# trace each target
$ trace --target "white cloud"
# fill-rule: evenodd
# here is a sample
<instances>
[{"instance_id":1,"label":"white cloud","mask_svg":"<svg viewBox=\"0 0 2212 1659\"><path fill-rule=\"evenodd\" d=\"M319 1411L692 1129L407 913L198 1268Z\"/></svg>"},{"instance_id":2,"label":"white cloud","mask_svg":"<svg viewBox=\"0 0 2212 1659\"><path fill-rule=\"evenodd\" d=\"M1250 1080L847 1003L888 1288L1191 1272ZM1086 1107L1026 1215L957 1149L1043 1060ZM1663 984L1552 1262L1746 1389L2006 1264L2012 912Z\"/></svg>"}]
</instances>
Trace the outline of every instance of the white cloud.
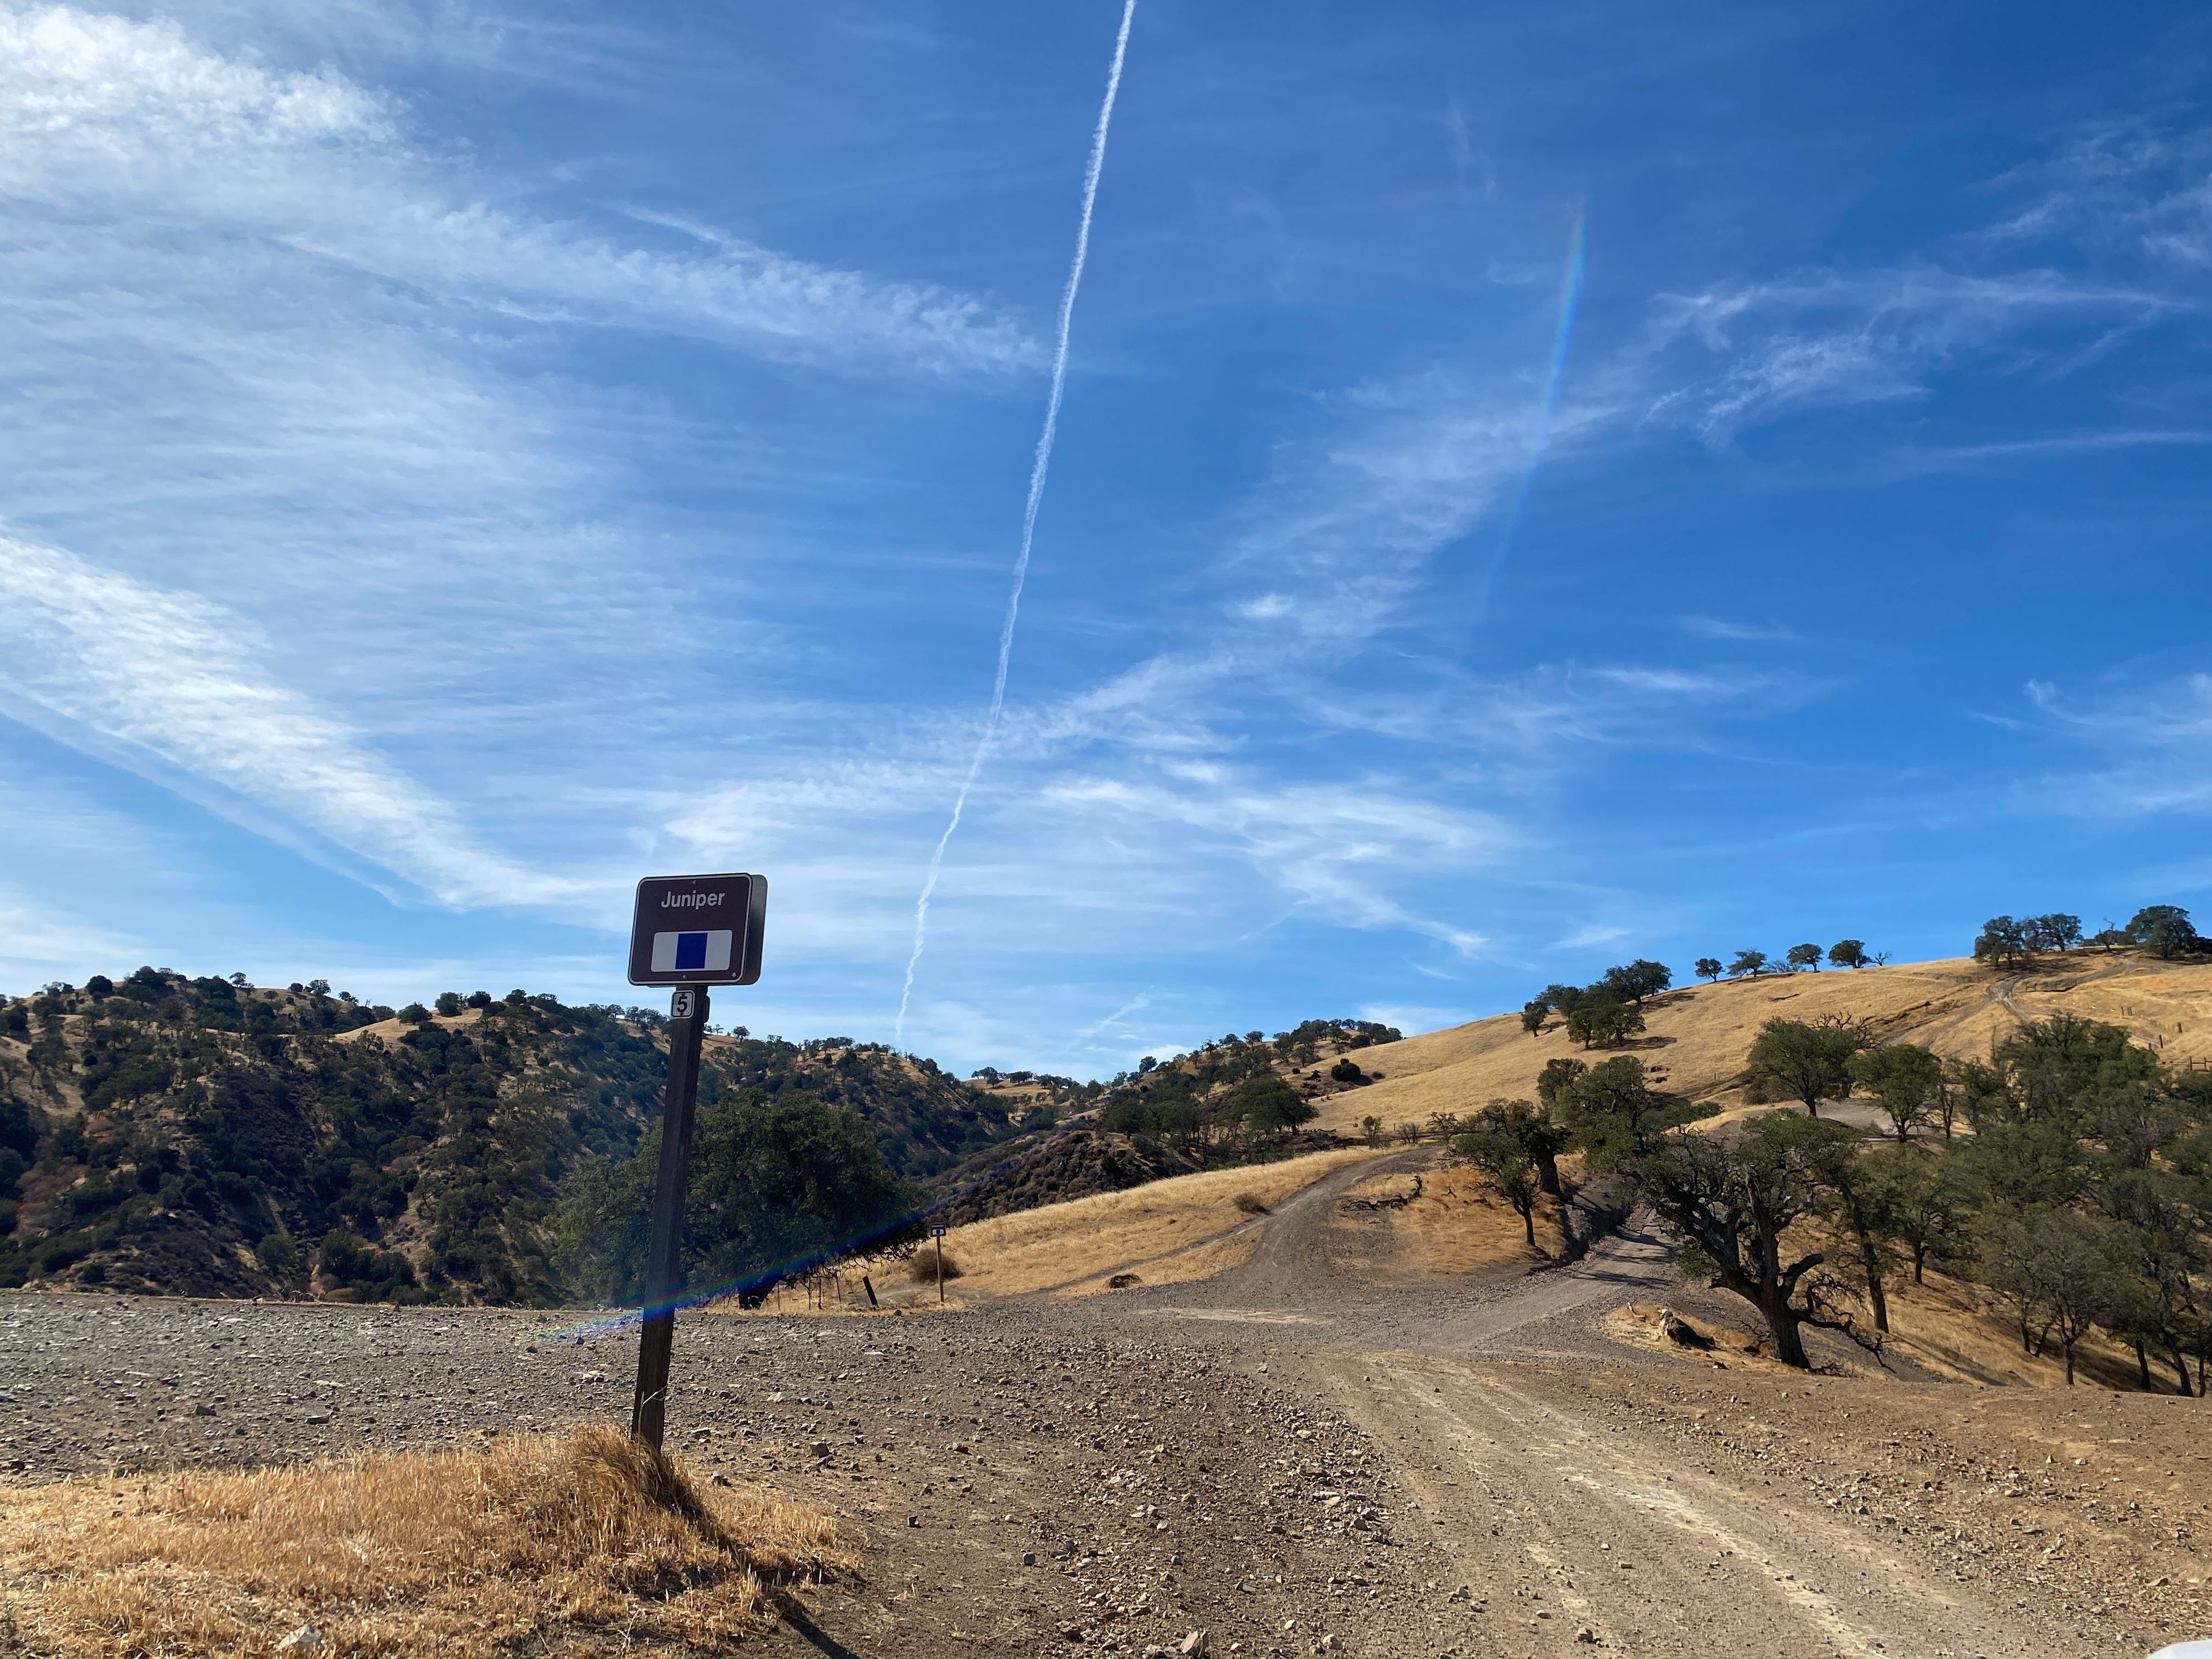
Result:
<instances>
[{"instance_id":1,"label":"white cloud","mask_svg":"<svg viewBox=\"0 0 2212 1659\"><path fill-rule=\"evenodd\" d=\"M1425 913L1402 893L1407 886L1493 865L1515 844L1511 831L1493 815L1397 793L1380 784L1308 783L1268 787L1218 764L1186 763L1161 768L1152 777L1070 775L1053 781L1037 795L1038 810L1103 827L1124 847L1158 837L1172 841L1175 860L1187 872L1224 858L1240 863L1312 919L1343 927L1401 930L1437 939L1465 957L1479 957L1488 945L1480 932Z\"/></svg>"},{"instance_id":2,"label":"white cloud","mask_svg":"<svg viewBox=\"0 0 2212 1659\"><path fill-rule=\"evenodd\" d=\"M2194 276L2212 266L2212 129L2175 131L2138 118L2094 124L2078 130L2049 155L2015 169L1996 183L2001 189L2030 198L2022 207L1980 234L1991 245L2027 246L2057 241L2109 254L2137 257L2150 269L2176 267Z\"/></svg>"},{"instance_id":3,"label":"white cloud","mask_svg":"<svg viewBox=\"0 0 2212 1659\"><path fill-rule=\"evenodd\" d=\"M1983 276L1927 265L1884 270L1805 272L1766 282L1728 282L1694 295L1661 296L1642 344L1613 371L1632 382L1675 382L1649 398L1646 420L1692 426L1711 444L1723 444L1745 426L1808 410L1919 399L1929 394L1932 375L1970 354L2004 349L2012 366L2064 356L2055 344L2033 344L2037 331L2056 325L2098 331L2138 325L2179 308L2177 299L2127 281L2076 280L2045 270ZM2069 335L2064 352L2079 349Z\"/></svg>"},{"instance_id":4,"label":"white cloud","mask_svg":"<svg viewBox=\"0 0 2212 1659\"><path fill-rule=\"evenodd\" d=\"M1404 1003L1368 1004L1359 1009L1358 1017L1397 1029L1407 1036L1454 1027L1482 1017L1462 1007Z\"/></svg>"},{"instance_id":5,"label":"white cloud","mask_svg":"<svg viewBox=\"0 0 2212 1659\"><path fill-rule=\"evenodd\" d=\"M56 977L90 970L87 964L112 964L139 955L139 942L58 911L10 886L0 884L0 974L8 976L0 989L21 994L28 988Z\"/></svg>"},{"instance_id":6,"label":"white cloud","mask_svg":"<svg viewBox=\"0 0 2212 1659\"><path fill-rule=\"evenodd\" d=\"M2045 731L2090 756L2090 769L2024 780L2014 791L2023 809L2101 819L2212 809L2212 761L2208 761L2207 740L2212 740L2212 674L2199 672L2154 687L2113 686L2086 696L2071 696L2048 682L2030 681L2024 690Z\"/></svg>"},{"instance_id":7,"label":"white cloud","mask_svg":"<svg viewBox=\"0 0 2212 1659\"><path fill-rule=\"evenodd\" d=\"M561 879L526 871L478 844L451 809L366 747L343 720L270 676L250 623L192 594L161 590L96 567L64 550L8 537L0 538L0 690L10 714L117 762L193 793L212 808L240 817L232 795L264 811L243 820L282 836L289 823L419 885L446 903L542 902L574 890Z\"/></svg>"},{"instance_id":8,"label":"white cloud","mask_svg":"<svg viewBox=\"0 0 2212 1659\"><path fill-rule=\"evenodd\" d=\"M1677 617L1677 625L1685 632L1697 637L1722 641L1751 642L1797 641L1801 636L1795 630L1778 623L1750 623L1695 614Z\"/></svg>"},{"instance_id":9,"label":"white cloud","mask_svg":"<svg viewBox=\"0 0 2212 1659\"><path fill-rule=\"evenodd\" d=\"M1040 352L1017 324L975 299L930 285L885 282L787 257L708 227L661 216L658 227L678 234L653 248L497 205L491 182L409 137L400 106L328 69L288 73L207 51L168 21L138 22L59 6L0 13L0 191L75 216L112 216L155 241L171 228L222 232L412 284L437 300L550 321L581 321L690 335L809 362L890 363L927 373L997 374L1036 368Z\"/></svg>"},{"instance_id":10,"label":"white cloud","mask_svg":"<svg viewBox=\"0 0 2212 1659\"><path fill-rule=\"evenodd\" d=\"M1558 950L1580 950L1613 945L1633 936L1633 930L1625 926L1612 923L1596 922L1585 925L1555 941L1552 948Z\"/></svg>"},{"instance_id":11,"label":"white cloud","mask_svg":"<svg viewBox=\"0 0 2212 1659\"><path fill-rule=\"evenodd\" d=\"M1337 429L1285 446L1273 477L1237 532L1229 560L1233 571L1258 567L1270 583L1270 598L1284 603L1267 617L1287 617L1310 636L1343 644L1365 638L1392 621L1437 550L1472 532L1523 479L1540 455L1570 453L1609 418L1609 410L1571 403L1558 411L1546 436L1540 420L1542 388L1533 377L1540 362L1532 345L1529 375L1472 378L1439 369L1362 386L1338 400Z\"/></svg>"},{"instance_id":12,"label":"white cloud","mask_svg":"<svg viewBox=\"0 0 2212 1659\"><path fill-rule=\"evenodd\" d=\"M2151 447L2191 447L2212 444L2212 432L2185 429L2118 429L2060 434L2031 439L1998 441L1900 452L1899 460L1906 470L1920 467L1950 467L1963 463Z\"/></svg>"},{"instance_id":13,"label":"white cloud","mask_svg":"<svg viewBox=\"0 0 2212 1659\"><path fill-rule=\"evenodd\" d=\"M1706 701L1738 696L1767 686L1764 677L1687 671L1674 669L1625 665L1598 667L1586 671L1590 676L1640 696Z\"/></svg>"}]
</instances>

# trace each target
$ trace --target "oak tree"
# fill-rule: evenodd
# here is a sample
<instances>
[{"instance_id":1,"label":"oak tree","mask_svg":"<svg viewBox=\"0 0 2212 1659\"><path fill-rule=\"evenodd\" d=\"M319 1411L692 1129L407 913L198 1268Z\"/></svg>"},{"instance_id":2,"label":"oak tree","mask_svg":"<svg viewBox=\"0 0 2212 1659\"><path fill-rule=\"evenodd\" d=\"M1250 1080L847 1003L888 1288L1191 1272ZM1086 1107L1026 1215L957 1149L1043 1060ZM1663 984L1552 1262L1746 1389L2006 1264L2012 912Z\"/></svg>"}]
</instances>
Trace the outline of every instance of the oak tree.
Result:
<instances>
[{"instance_id":1,"label":"oak tree","mask_svg":"<svg viewBox=\"0 0 2212 1659\"><path fill-rule=\"evenodd\" d=\"M1859 1029L1846 1024L1830 1023L1813 1024L1775 1018L1765 1022L1748 1055L1747 1065L1753 1081L1780 1097L1802 1100L1809 1116L1817 1117L1820 1100L1847 1097L1852 1083L1848 1061L1864 1044Z\"/></svg>"},{"instance_id":2,"label":"oak tree","mask_svg":"<svg viewBox=\"0 0 2212 1659\"><path fill-rule=\"evenodd\" d=\"M1893 1133L1900 1144L1909 1140L1913 1128L1926 1121L1944 1080L1942 1062L1931 1050L1911 1043L1893 1043L1854 1054L1845 1062L1851 1080L1873 1096L1892 1123Z\"/></svg>"}]
</instances>

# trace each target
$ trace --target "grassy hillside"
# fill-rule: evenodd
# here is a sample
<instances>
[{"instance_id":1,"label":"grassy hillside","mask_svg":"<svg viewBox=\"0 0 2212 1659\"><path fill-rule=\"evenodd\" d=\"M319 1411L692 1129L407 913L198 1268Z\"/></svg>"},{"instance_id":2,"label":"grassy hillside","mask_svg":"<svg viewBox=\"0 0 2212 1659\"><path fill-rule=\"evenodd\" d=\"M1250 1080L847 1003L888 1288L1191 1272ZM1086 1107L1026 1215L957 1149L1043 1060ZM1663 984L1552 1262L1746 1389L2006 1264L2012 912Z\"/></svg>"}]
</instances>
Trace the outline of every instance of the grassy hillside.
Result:
<instances>
[{"instance_id":1,"label":"grassy hillside","mask_svg":"<svg viewBox=\"0 0 2212 1659\"><path fill-rule=\"evenodd\" d=\"M2122 1027L2171 1066L2212 1060L2212 962L2164 962L2148 955L2088 950L2045 958L2025 969L1996 971L1966 958L1850 970L1765 975L1669 990L1646 1003L1647 1031L1617 1048L1585 1049L1554 1019L1537 1036L1524 1031L1520 1014L1501 1015L1365 1049L1357 1057L1364 1070L1382 1080L1318 1097L1316 1127L1352 1135L1369 1115L1388 1125L1425 1121L1435 1112L1466 1114L1493 1098L1534 1097L1535 1078L1547 1060L1565 1057L1594 1060L1622 1052L1642 1059L1656 1086L1682 1097L1735 1107L1750 1103L1744 1073L1746 1056L1764 1021L1777 1018L1810 1022L1832 1015L1867 1021L1880 1040L1920 1043L1948 1058L1985 1057L1996 1042L2033 1022L2062 1012Z\"/></svg>"},{"instance_id":2,"label":"grassy hillside","mask_svg":"<svg viewBox=\"0 0 2212 1659\"><path fill-rule=\"evenodd\" d=\"M579 1170L628 1160L659 1112L666 1054L656 1016L523 995L442 999L448 1013L364 1007L315 987L276 990L143 969L123 981L14 1001L0 1011L0 1284L39 1281L217 1295L325 1294L494 1301L552 1302L568 1293L554 1256L550 1218ZM718 1035L706 1046L702 1105L756 1091L771 1099L817 1097L827 1114L856 1114L896 1179L923 1179L1017 1133L1005 1105L925 1061L838 1038L806 1044Z\"/></svg>"}]
</instances>

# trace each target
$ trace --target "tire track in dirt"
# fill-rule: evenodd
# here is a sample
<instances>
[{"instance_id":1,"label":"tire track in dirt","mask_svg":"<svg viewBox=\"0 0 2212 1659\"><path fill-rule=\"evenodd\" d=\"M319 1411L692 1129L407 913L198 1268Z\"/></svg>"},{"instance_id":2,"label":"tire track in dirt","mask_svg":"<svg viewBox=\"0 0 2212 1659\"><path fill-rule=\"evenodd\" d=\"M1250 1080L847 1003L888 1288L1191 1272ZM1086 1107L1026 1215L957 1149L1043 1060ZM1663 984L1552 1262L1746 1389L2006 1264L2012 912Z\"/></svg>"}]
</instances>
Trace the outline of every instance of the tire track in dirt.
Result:
<instances>
[{"instance_id":1,"label":"tire track in dirt","mask_svg":"<svg viewBox=\"0 0 2212 1659\"><path fill-rule=\"evenodd\" d=\"M1978 1655L1991 1659L2029 1659L2048 1649L2002 1633L1994 1613L1926 1578L1910 1564L1759 1490L1730 1486L1701 1474L1641 1436L1602 1433L1499 1376L1431 1357L1363 1353L1324 1360L1322 1372L1348 1416L1387 1450L1429 1515L1431 1534L1459 1563L1470 1588L1470 1633L1481 1650L1550 1655L1596 1650L1683 1656L1729 1651L1790 1659L1889 1659L1897 1655Z\"/></svg>"}]
</instances>

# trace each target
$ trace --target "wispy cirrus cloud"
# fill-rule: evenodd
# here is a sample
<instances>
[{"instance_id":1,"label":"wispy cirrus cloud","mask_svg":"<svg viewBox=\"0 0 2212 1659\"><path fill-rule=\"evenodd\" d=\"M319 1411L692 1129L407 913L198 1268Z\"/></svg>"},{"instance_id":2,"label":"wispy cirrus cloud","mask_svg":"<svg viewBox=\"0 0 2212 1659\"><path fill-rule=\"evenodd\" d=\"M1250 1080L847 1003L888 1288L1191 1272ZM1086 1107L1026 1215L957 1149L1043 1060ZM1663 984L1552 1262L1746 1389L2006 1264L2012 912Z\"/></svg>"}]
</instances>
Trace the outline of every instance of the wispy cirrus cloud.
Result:
<instances>
[{"instance_id":1,"label":"wispy cirrus cloud","mask_svg":"<svg viewBox=\"0 0 2212 1659\"><path fill-rule=\"evenodd\" d=\"M2212 431L2185 429L2136 429L2122 428L2057 434L2032 438L1900 451L1895 459L1903 471L1947 469L1976 462L2004 462L2024 457L2088 454L2122 450L2212 446Z\"/></svg>"},{"instance_id":2,"label":"wispy cirrus cloud","mask_svg":"<svg viewBox=\"0 0 2212 1659\"><path fill-rule=\"evenodd\" d=\"M1692 613L1675 619L1682 631L1695 637L1731 642L1784 642L1796 641L1802 637L1796 630L1778 623L1750 623Z\"/></svg>"},{"instance_id":3,"label":"wispy cirrus cloud","mask_svg":"<svg viewBox=\"0 0 2212 1659\"><path fill-rule=\"evenodd\" d=\"M1191 950L1235 936L1239 910L1255 902L1332 927L1412 933L1471 956L1486 948L1480 932L1431 910L1426 895L1454 874L1496 868L1519 836L1501 817L1426 794L1413 780L1374 769L1355 778L1285 780L1239 755L1231 738L1159 746L1146 740L1149 722L1101 714L1090 696L1020 712L1007 727L1004 764L973 798L975 850L946 866L946 938L984 951L1010 938L1039 955L1079 960L1142 955L1164 927L1179 927ZM756 760L751 775L666 806L665 833L703 858L744 854L772 861L801 897L808 939L868 951L890 938L896 924L891 904L912 847L927 841L927 802L961 770L969 730L956 721L887 732L867 755L806 750Z\"/></svg>"},{"instance_id":4,"label":"wispy cirrus cloud","mask_svg":"<svg viewBox=\"0 0 2212 1659\"><path fill-rule=\"evenodd\" d=\"M1541 358L1533 351L1526 374L1474 375L1439 368L1358 386L1334 400L1335 429L1285 445L1272 482L1259 494L1235 532L1228 556L1231 571L1255 573L1266 589L1240 605L1244 618L1314 638L1345 641L1365 637L1386 624L1421 582L1427 562L1439 550L1469 534L1520 484L1540 452L1567 454L1605 430L1616 412L1607 406L1570 402L1544 422Z\"/></svg>"},{"instance_id":5,"label":"wispy cirrus cloud","mask_svg":"<svg viewBox=\"0 0 2212 1659\"><path fill-rule=\"evenodd\" d=\"M7 975L6 984L19 994L26 981L34 981L90 960L120 961L139 947L137 940L60 912L11 885L0 883L0 974Z\"/></svg>"},{"instance_id":6,"label":"wispy cirrus cloud","mask_svg":"<svg viewBox=\"0 0 2212 1659\"><path fill-rule=\"evenodd\" d=\"M1336 926L1405 932L1437 940L1463 957L1480 956L1488 943L1480 932L1423 912L1401 895L1407 883L1495 865L1516 840L1506 824L1492 814L1406 794L1383 782L1308 783L1269 787L1228 764L1193 763L1164 768L1147 778L1072 773L1048 784L1036 797L1037 809L1103 830L1125 848L1144 840L1171 837L1182 847L1185 863L1194 848L1246 865L1253 875L1307 913Z\"/></svg>"},{"instance_id":7,"label":"wispy cirrus cloud","mask_svg":"<svg viewBox=\"0 0 2212 1659\"><path fill-rule=\"evenodd\" d=\"M614 707L641 704L667 683L705 619L662 615L642 581L628 452L689 453L702 441L629 387L579 389L541 370L579 322L708 339L756 357L965 381L1022 374L1035 356L1018 325L969 297L791 259L701 225L614 212L597 228L531 210L526 190L416 131L405 102L328 67L286 70L254 51L221 52L183 27L60 6L0 7L0 366L12 392L0 417L3 507L20 532L0 547L7 703L25 722L379 885L410 888L448 905L528 904L565 916L610 910L563 839L604 846L635 790L586 788L550 816L535 804L549 773L575 773ZM717 477L741 480L775 442L714 435ZM514 753L514 737L562 723L579 748L550 764ZM649 630L662 673L647 684L616 672Z\"/></svg>"},{"instance_id":8,"label":"wispy cirrus cloud","mask_svg":"<svg viewBox=\"0 0 2212 1659\"><path fill-rule=\"evenodd\" d=\"M591 323L692 336L808 362L894 366L921 373L999 375L1038 367L1042 354L1017 322L979 300L928 284L890 282L793 258L685 218L629 212L623 222L671 232L654 246L502 205L515 188L479 176L459 154L434 149L410 134L404 106L327 68L286 72L207 50L168 21L143 22L58 6L0 13L0 191L56 211L76 229L105 220L107 237L156 242L180 233L239 237L409 284L435 301L545 321Z\"/></svg>"},{"instance_id":9,"label":"wispy cirrus cloud","mask_svg":"<svg viewBox=\"0 0 2212 1659\"><path fill-rule=\"evenodd\" d=\"M2141 260L2146 267L2200 275L2212 265L2212 129L2179 128L2142 117L2096 121L2078 128L2042 157L2011 171L1992 183L1991 193L2026 200L1978 234L1994 246L2062 243Z\"/></svg>"},{"instance_id":10,"label":"wispy cirrus cloud","mask_svg":"<svg viewBox=\"0 0 2212 1659\"><path fill-rule=\"evenodd\" d=\"M210 808L316 855L332 847L396 875L447 904L542 903L574 895L574 884L521 867L478 843L455 811L368 747L342 719L277 680L246 620L190 593L157 589L50 546L0 536L0 698L15 717L193 796Z\"/></svg>"},{"instance_id":11,"label":"wispy cirrus cloud","mask_svg":"<svg viewBox=\"0 0 2212 1659\"><path fill-rule=\"evenodd\" d=\"M2025 723L2089 757L2087 768L2044 775L2015 787L2022 807L2087 817L2121 817L2212 810L2212 673L2198 672L2156 684L2112 684L2072 693L2049 681L2029 681L2024 691L2033 714Z\"/></svg>"},{"instance_id":12,"label":"wispy cirrus cloud","mask_svg":"<svg viewBox=\"0 0 2212 1659\"><path fill-rule=\"evenodd\" d=\"M2002 239L1972 232L1950 239L1922 258L1887 267L1811 269L1720 282L1692 293L1654 295L1640 323L1611 348L1579 343L1547 435L1540 416L1541 362L1534 337L1522 368L1474 374L1445 361L1391 380L1364 383L1329 401L1335 428L1284 445L1274 478L1258 494L1230 540L1229 569L1259 572L1264 586L1230 605L1237 619L1340 641L1369 637L1395 617L1438 550L1480 532L1542 449L1571 467L1686 428L1717 448L1747 429L1821 410L1924 403L1946 376L1975 365L1999 375L2063 375L2119 336L2208 307L2203 290L2136 267L2061 269L2007 258ZM2186 220L2200 192L2116 165L2107 180L2110 199L2042 216L2091 240L2093 228L2138 213L2161 222ZM2154 432L2132 423L2126 432L2050 434L1923 453L1965 460L2060 449L2198 441L2196 432ZM1684 621L1701 638L1748 640L1745 624ZM2194 140L2154 149L2160 157L2212 148Z\"/></svg>"},{"instance_id":13,"label":"wispy cirrus cloud","mask_svg":"<svg viewBox=\"0 0 2212 1659\"><path fill-rule=\"evenodd\" d=\"M1677 382L1648 398L1644 420L1690 427L1709 443L1723 444L1745 427L1817 409L1918 401L1931 393L1933 375L1975 354L2002 354L2008 371L2064 361L2081 350L2085 329L2095 336L2140 325L2185 309L2185 299L2126 281L2087 280L2043 270L1988 275L1930 265L1883 270L1817 270L1761 281L1727 283L1693 295L1662 296L1656 303L1644 341L1614 372L1646 382Z\"/></svg>"}]
</instances>

